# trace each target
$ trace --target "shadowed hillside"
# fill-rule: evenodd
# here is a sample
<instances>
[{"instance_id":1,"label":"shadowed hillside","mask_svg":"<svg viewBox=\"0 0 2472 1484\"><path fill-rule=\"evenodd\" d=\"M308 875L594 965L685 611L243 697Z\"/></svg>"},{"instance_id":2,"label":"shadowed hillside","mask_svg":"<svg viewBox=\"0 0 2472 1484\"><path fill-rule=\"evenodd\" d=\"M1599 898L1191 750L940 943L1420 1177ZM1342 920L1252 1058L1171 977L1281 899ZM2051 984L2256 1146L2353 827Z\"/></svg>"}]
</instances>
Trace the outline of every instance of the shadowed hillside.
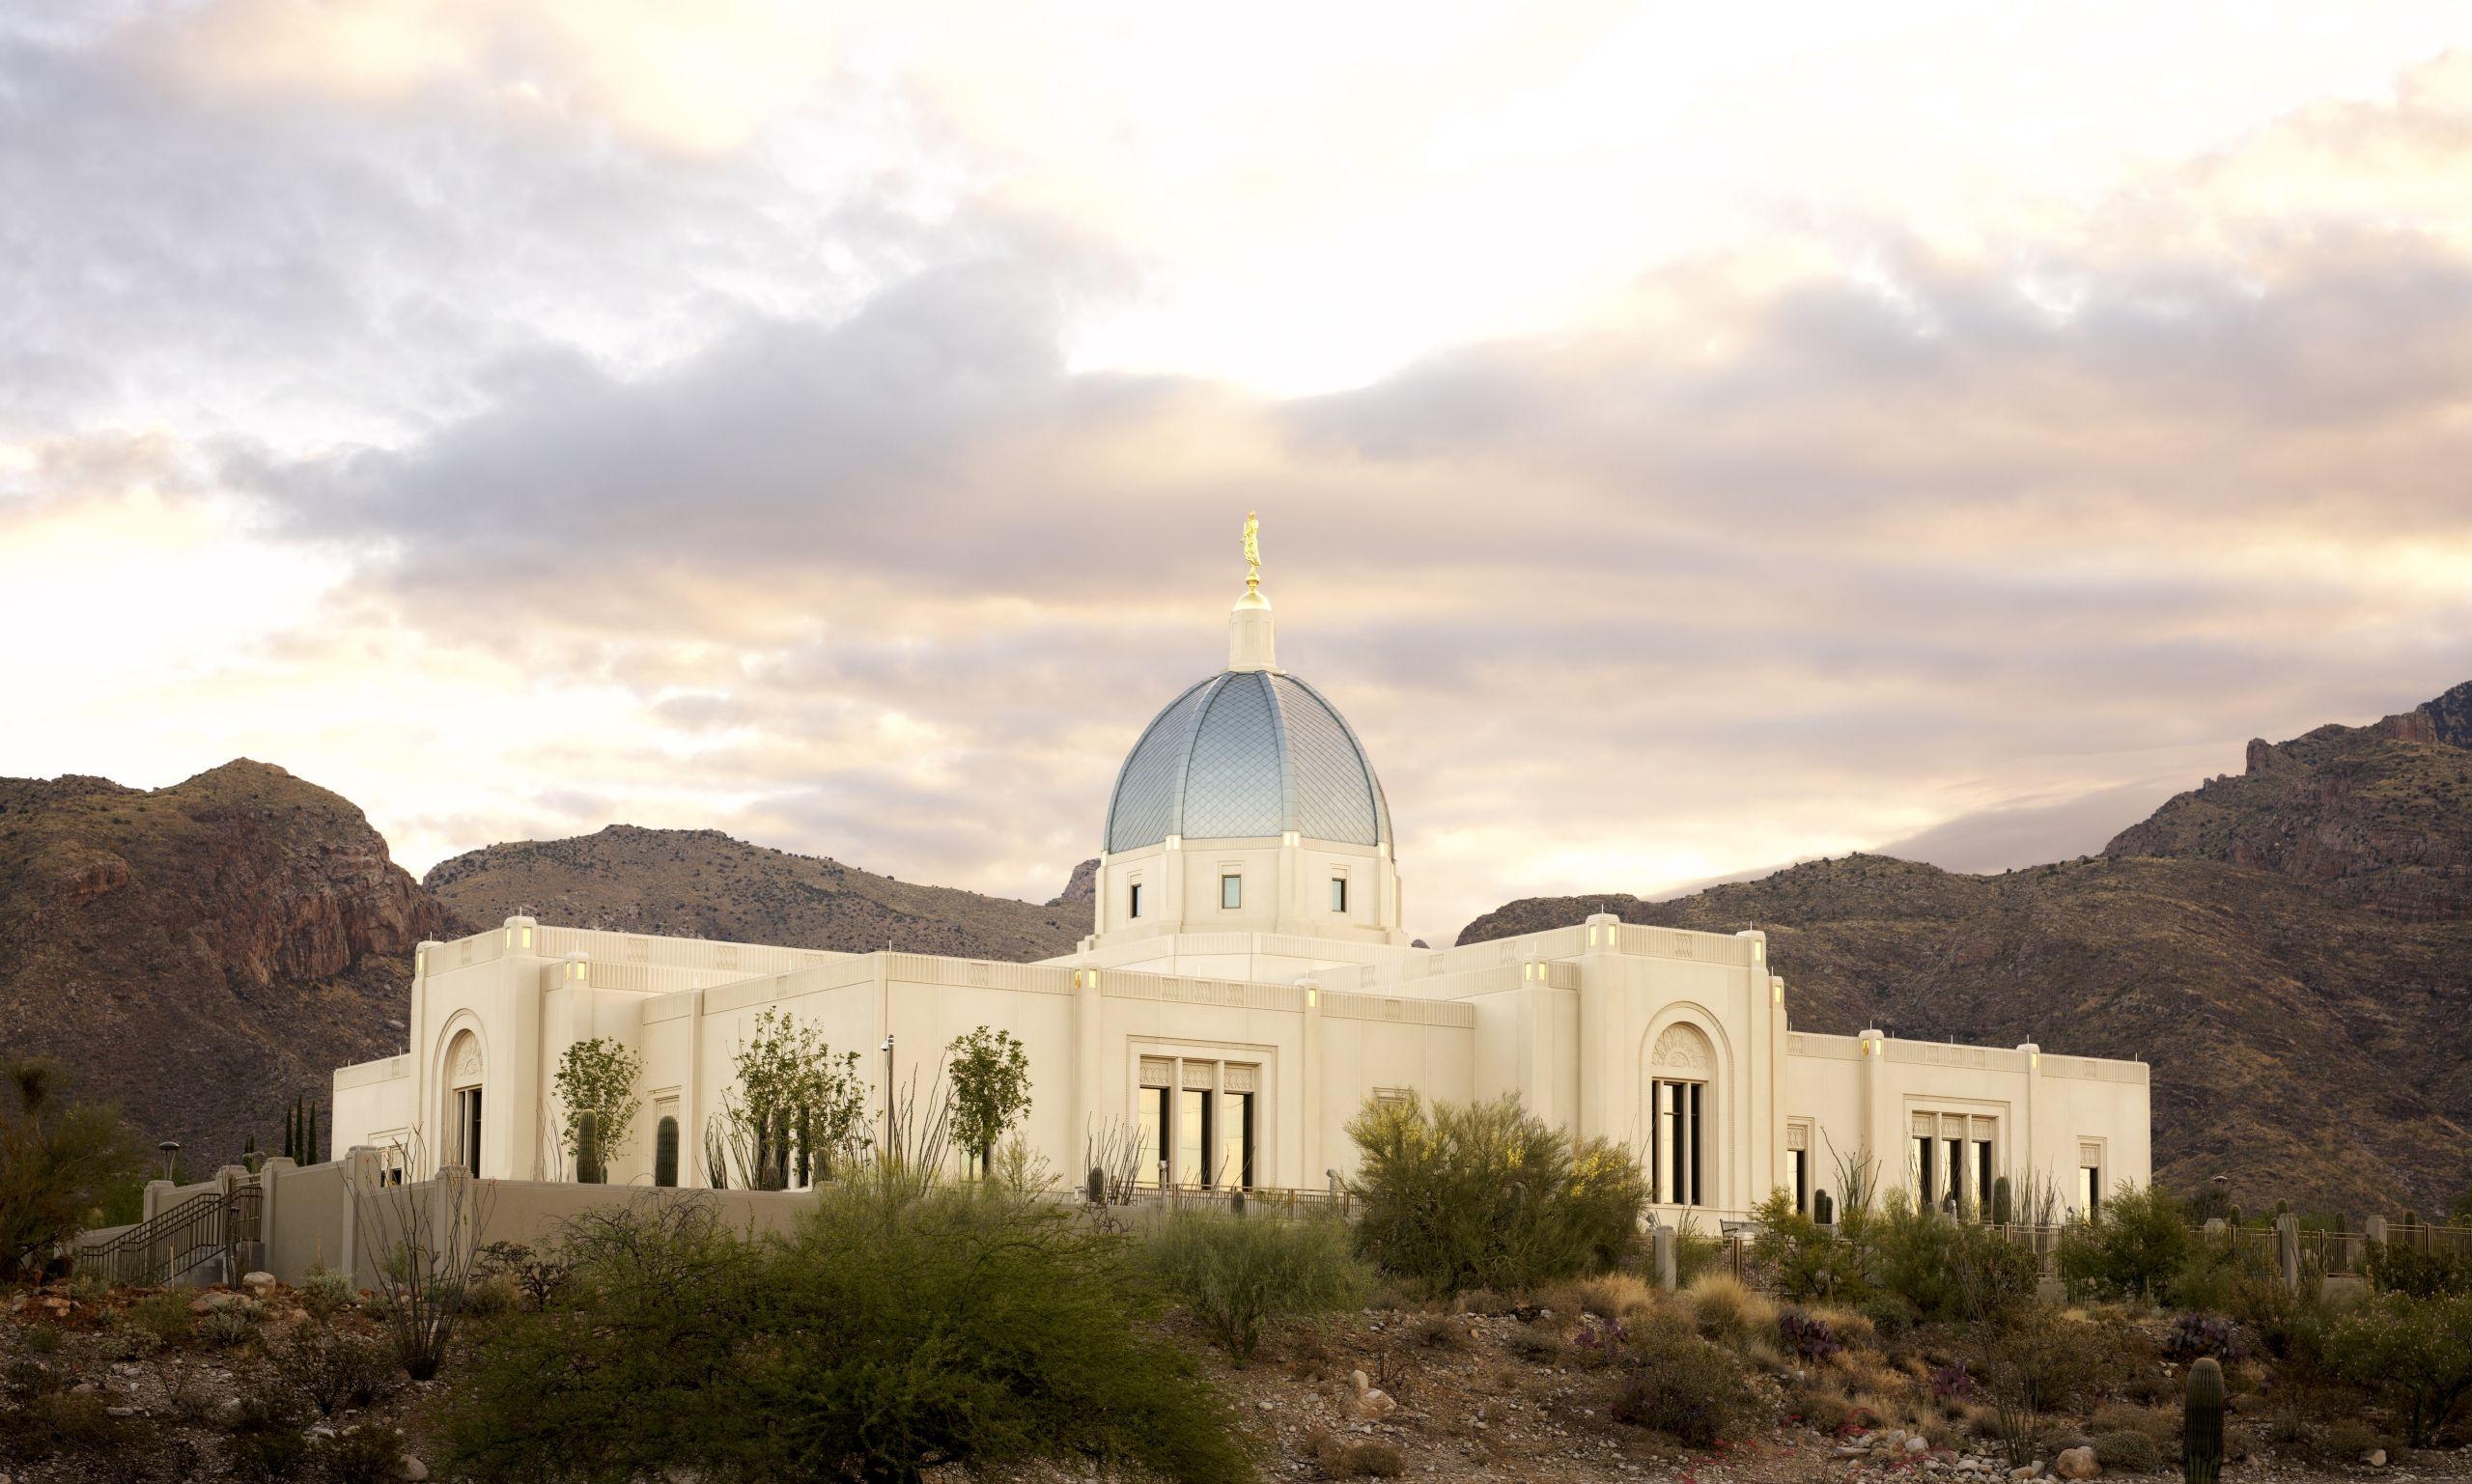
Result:
<instances>
[{"instance_id":1,"label":"shadowed hillside","mask_svg":"<svg viewBox=\"0 0 2472 1484\"><path fill-rule=\"evenodd\" d=\"M1043 906L943 887L905 882L822 858L753 846L714 830L669 830L615 825L591 835L563 840L495 845L440 862L423 880L464 932L475 931L522 910L554 924L846 951L883 948L1019 962L1069 952L1090 929L1089 907L1064 901Z\"/></svg>"},{"instance_id":2,"label":"shadowed hillside","mask_svg":"<svg viewBox=\"0 0 2472 1484\"><path fill-rule=\"evenodd\" d=\"M352 803L273 767L240 759L161 791L134 791L99 778L0 779L0 1048L56 1056L72 1070L80 1094L118 1102L148 1139L178 1138L193 1170L236 1158L247 1134L279 1144L282 1105L303 1091L323 1106L334 1066L402 1050L410 949L443 923L438 906L389 857L386 845Z\"/></svg>"},{"instance_id":3,"label":"shadowed hillside","mask_svg":"<svg viewBox=\"0 0 2472 1484\"><path fill-rule=\"evenodd\" d=\"M2248 773L2177 797L2097 856L1991 876L1966 876L1875 855L1813 863L1661 903L1599 893L1514 902L1469 924L1462 943L1570 923L1598 909L1637 921L1723 932L1765 928L1796 1027L1847 1034L1873 1024L1897 1035L2011 1045L2030 1040L2058 1052L2141 1058L2153 1064L2156 1176L2184 1188L2228 1173L2242 1198L2387 1210L2442 1204L2472 1179L2472 685L2368 728L2324 727L2285 744L2251 743Z\"/></svg>"}]
</instances>

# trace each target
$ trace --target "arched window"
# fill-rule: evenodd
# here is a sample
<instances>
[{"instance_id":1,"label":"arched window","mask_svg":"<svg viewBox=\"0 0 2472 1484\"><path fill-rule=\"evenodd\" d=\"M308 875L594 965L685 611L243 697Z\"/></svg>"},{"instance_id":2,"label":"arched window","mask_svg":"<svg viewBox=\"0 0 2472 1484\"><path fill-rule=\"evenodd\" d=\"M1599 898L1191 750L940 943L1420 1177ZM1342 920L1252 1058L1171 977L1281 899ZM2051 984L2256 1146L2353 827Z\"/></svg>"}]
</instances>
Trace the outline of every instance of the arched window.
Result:
<instances>
[{"instance_id":1,"label":"arched window","mask_svg":"<svg viewBox=\"0 0 2472 1484\"><path fill-rule=\"evenodd\" d=\"M1651 1187L1655 1203L1681 1206L1706 1205L1713 1181L1706 1175L1709 1148L1705 1121L1715 1112L1710 1083L1716 1059L1705 1034L1693 1025L1675 1023L1660 1033L1649 1055L1647 1120Z\"/></svg>"},{"instance_id":2,"label":"arched window","mask_svg":"<svg viewBox=\"0 0 2472 1484\"><path fill-rule=\"evenodd\" d=\"M483 1124L482 1085L485 1068L479 1038L468 1030L459 1033L450 1044L445 1061L448 1091L444 1151L447 1162L460 1164L473 1176L480 1175Z\"/></svg>"}]
</instances>

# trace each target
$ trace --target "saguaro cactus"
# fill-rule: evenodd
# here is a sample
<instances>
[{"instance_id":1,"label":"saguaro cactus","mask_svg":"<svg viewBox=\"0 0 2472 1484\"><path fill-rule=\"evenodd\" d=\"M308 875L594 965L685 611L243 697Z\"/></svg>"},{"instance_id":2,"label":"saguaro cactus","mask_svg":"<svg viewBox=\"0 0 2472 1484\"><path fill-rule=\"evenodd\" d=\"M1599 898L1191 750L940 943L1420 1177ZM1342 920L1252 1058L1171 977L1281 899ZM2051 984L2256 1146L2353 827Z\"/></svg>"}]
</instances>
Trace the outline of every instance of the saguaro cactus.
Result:
<instances>
[{"instance_id":1,"label":"saguaro cactus","mask_svg":"<svg viewBox=\"0 0 2472 1484\"><path fill-rule=\"evenodd\" d=\"M577 1117L576 1155L576 1179L579 1183L603 1184L605 1174L602 1164L600 1141L600 1122L597 1112L585 1111Z\"/></svg>"},{"instance_id":2,"label":"saguaro cactus","mask_svg":"<svg viewBox=\"0 0 2472 1484\"><path fill-rule=\"evenodd\" d=\"M2008 1176L2003 1175L1996 1178L1993 1184L1991 1202L1991 1219L1995 1224L2004 1225L2010 1224L2012 1218L2011 1187Z\"/></svg>"},{"instance_id":3,"label":"saguaro cactus","mask_svg":"<svg viewBox=\"0 0 2472 1484\"><path fill-rule=\"evenodd\" d=\"M2219 1363L2211 1357L2198 1359L2191 1365L2187 1379L2184 1414L2184 1478L2187 1484L2218 1484L2223 1460L2225 1394L2224 1383Z\"/></svg>"},{"instance_id":4,"label":"saguaro cactus","mask_svg":"<svg viewBox=\"0 0 2472 1484\"><path fill-rule=\"evenodd\" d=\"M1106 1205L1108 1197L1108 1185L1105 1172L1099 1165L1092 1165L1087 1171L1084 1193L1087 1203L1093 1206Z\"/></svg>"},{"instance_id":5,"label":"saguaro cactus","mask_svg":"<svg viewBox=\"0 0 2472 1484\"><path fill-rule=\"evenodd\" d=\"M666 1188L676 1187L679 1183L680 1133L676 1117L664 1117L660 1120L656 1133L655 1186Z\"/></svg>"}]
</instances>

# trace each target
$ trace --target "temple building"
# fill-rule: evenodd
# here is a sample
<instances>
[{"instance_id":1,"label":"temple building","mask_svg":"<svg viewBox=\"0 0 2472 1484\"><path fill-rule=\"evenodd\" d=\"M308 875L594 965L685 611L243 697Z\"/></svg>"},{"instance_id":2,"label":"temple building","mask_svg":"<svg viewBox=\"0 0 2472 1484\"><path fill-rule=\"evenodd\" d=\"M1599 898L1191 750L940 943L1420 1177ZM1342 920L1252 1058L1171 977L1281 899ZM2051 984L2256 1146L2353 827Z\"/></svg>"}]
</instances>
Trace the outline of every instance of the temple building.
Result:
<instances>
[{"instance_id":1,"label":"temple building","mask_svg":"<svg viewBox=\"0 0 2472 1484\"><path fill-rule=\"evenodd\" d=\"M1652 1178L1659 1218L1737 1218L1781 1186L1808 1209L1842 1162L1871 1159L1880 1178L1937 1203L1980 1201L2000 1176L2048 1182L2073 1209L2149 1173L2149 1082L2146 1064L1999 1048L1798 1032L1761 932L1724 935L1627 924L1608 915L1510 938L1429 951L1408 941L1390 809L1364 742L1327 695L1279 665L1257 565L1230 616L1226 667L1175 695L1133 740L1107 805L1091 933L1071 955L1032 965L886 952L856 954L570 928L515 916L486 933L419 948L409 988L409 1051L335 1073L333 1148L403 1149L492 1178L559 1179L563 1170L549 1078L568 1045L610 1037L641 1055L639 1132L607 1159L612 1183L707 1185L706 1135L734 1087L736 1055L764 1011L783 1012L860 1058L881 1106L885 1080L931 1082L946 1045L981 1024L1007 1030L1026 1047L1035 1102L1021 1132L1056 1171L1075 1179L1099 1142L1138 1138L1140 1178L1180 1185L1321 1189L1355 1166L1345 1125L1369 1099L1477 1100L1510 1093L1561 1128L1632 1145ZM677 1163L656 1167L662 1130L676 1135Z\"/></svg>"}]
</instances>

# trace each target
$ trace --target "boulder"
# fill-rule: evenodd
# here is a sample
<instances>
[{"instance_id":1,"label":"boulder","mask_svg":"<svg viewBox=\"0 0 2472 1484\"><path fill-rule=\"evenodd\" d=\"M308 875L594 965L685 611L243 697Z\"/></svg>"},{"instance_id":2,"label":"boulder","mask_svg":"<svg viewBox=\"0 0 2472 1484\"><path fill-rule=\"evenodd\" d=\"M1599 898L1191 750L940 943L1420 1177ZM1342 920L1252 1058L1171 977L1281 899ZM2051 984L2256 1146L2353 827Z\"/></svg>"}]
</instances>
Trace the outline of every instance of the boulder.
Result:
<instances>
[{"instance_id":1,"label":"boulder","mask_svg":"<svg viewBox=\"0 0 2472 1484\"><path fill-rule=\"evenodd\" d=\"M277 1279L271 1273L261 1270L251 1272L243 1275L241 1282L244 1287L253 1290L264 1290L272 1288L277 1283Z\"/></svg>"},{"instance_id":2,"label":"boulder","mask_svg":"<svg viewBox=\"0 0 2472 1484\"><path fill-rule=\"evenodd\" d=\"M2059 1453L2054 1462L2054 1471L2062 1478L2075 1480L2093 1478L2101 1471L2093 1447L2082 1445L2065 1449Z\"/></svg>"},{"instance_id":3,"label":"boulder","mask_svg":"<svg viewBox=\"0 0 2472 1484\"><path fill-rule=\"evenodd\" d=\"M1386 1392L1371 1386L1369 1378L1362 1369L1351 1371L1349 1395L1342 1400L1342 1410L1350 1418L1362 1421L1378 1420L1387 1416L1396 1409L1396 1401Z\"/></svg>"},{"instance_id":4,"label":"boulder","mask_svg":"<svg viewBox=\"0 0 2472 1484\"><path fill-rule=\"evenodd\" d=\"M430 1471L422 1461L415 1455L406 1453L398 1466L399 1477L414 1484L419 1484L430 1477Z\"/></svg>"}]
</instances>

